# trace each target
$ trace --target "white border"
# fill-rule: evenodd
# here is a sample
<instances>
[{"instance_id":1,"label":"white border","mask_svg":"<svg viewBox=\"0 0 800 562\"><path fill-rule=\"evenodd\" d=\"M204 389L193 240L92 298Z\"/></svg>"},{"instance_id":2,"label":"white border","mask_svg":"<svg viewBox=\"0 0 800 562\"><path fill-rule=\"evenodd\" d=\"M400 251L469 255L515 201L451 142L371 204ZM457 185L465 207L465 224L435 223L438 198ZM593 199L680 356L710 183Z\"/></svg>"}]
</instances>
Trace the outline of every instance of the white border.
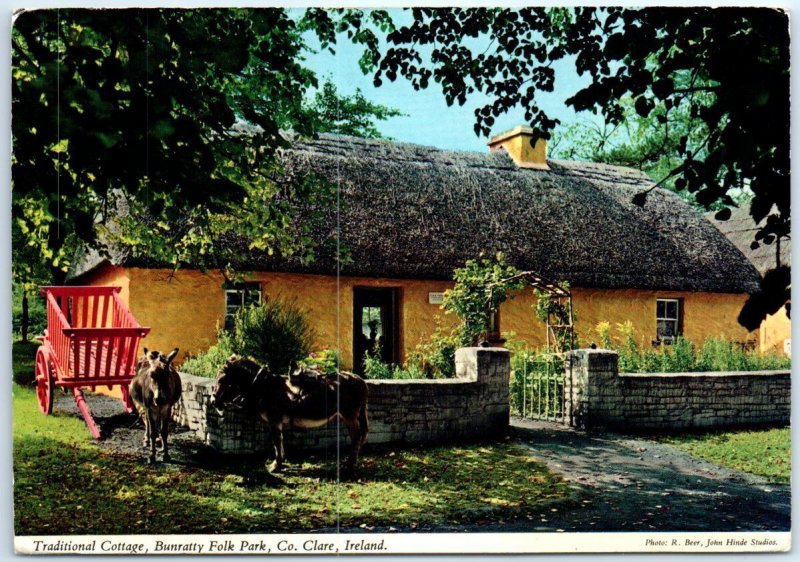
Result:
<instances>
[{"instance_id":1,"label":"white border","mask_svg":"<svg viewBox=\"0 0 800 562\"><path fill-rule=\"evenodd\" d=\"M516 552L562 552L567 553L626 552L675 553L658 555L658 559L675 558L691 550L660 550L641 547L642 537L652 536L656 539L729 537L729 533L687 533L675 532L631 533L594 532L590 533L494 534L410 534L366 535L369 540L387 536L386 545L399 547L394 553L424 552L450 554L461 552L485 553ZM148 0L113 2L109 0L76 0L66 3L71 7L115 8L132 7L243 7L247 6L326 7L479 6L499 5L500 1L491 2L470 0L458 2L443 0L400 1L396 0L289 0L282 1L232 0ZM0 443L8 454L4 457L0 476L6 485L0 485L0 557L4 559L11 554L12 543L18 553L26 552L42 537L21 536L13 539L13 481L11 452L11 398L8 392L0 416L0 425L8 429L0 435ZM0 116L0 122L7 134L0 136L0 152L7 155L0 169L0 176L5 186L10 186L11 116L10 36L12 13L22 7L32 9L58 6L57 0L13 0L13 5L4 3L5 23L0 29L0 52L4 72L0 80L0 103L5 110ZM11 362L10 344L11 336L11 286L10 263L11 251L10 228L0 228L0 243L5 251L0 251L0 315L6 322L0 324L0 357L10 384ZM773 560L790 556L790 533L734 533L740 535L775 539L782 554L770 555L749 549L747 560L760 559L766 556ZM208 541L216 539L205 535L91 537L99 540L130 541ZM755 0L713 0L699 1L676 0L669 3L672 7L705 5L716 6L755 6ZM9 188L0 190L0 224L9 224L11 193ZM642 6L666 5L663 0L621 0L614 2L599 2L591 5ZM282 538L302 542L303 535L230 535L225 538L258 538L276 542ZM591 4L585 1L571 0L541 0L536 4L544 6L573 6ZM798 53L795 17L791 17L792 55ZM792 149L800 148L800 132L792 123ZM509 7L530 6L530 0L508 0L502 4ZM331 538L339 541L365 535L318 535L313 538ZM794 2L784 1L762 5L790 10ZM800 190L793 185L793 205L796 209L800 203ZM711 550L703 550L711 555L703 559L731 559L725 554L711 554ZM795 71L792 80L793 92L800 86L800 75ZM793 444L793 466L800 462L800 451ZM584 560L610 558L614 554L577 557ZM794 419L800 414L800 404L792 400ZM792 171L795 178L800 172L800 165L792 161ZM793 326L799 333L793 335L793 340L800 342L800 326ZM549 550L533 550L532 546L542 547L549 544ZM632 555L627 560L643 559L644 555ZM512 549L524 543L528 550ZM80 540L75 536L66 536L63 540ZM742 552L742 550L725 550L713 552ZM793 508L799 500L793 493ZM79 559L74 555L67 555L65 559ZM551 555L539 559L554 560ZM483 558L500 559L491 555Z\"/></svg>"},{"instance_id":2,"label":"white border","mask_svg":"<svg viewBox=\"0 0 800 562\"><path fill-rule=\"evenodd\" d=\"M691 553L786 552L791 548L790 532L693 533L689 532L617 533L610 532L589 533L537 533L379 534L303 534L281 535L236 534L211 537L206 535L134 535L130 536L110 535L72 536L65 537L25 536L15 537L15 551L20 554L147 554L296 555L321 554L325 555L370 554L456 554L475 553L498 554L535 553L601 553L605 552L646 553Z\"/></svg>"}]
</instances>

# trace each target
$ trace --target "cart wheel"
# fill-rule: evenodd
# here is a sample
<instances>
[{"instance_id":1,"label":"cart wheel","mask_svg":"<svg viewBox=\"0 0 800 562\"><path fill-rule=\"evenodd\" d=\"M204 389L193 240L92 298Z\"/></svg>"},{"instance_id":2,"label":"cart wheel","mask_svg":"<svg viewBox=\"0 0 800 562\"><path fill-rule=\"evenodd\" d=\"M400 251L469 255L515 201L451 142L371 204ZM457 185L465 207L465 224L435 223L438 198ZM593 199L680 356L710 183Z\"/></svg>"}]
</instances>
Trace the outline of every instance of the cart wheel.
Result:
<instances>
[{"instance_id":1,"label":"cart wheel","mask_svg":"<svg viewBox=\"0 0 800 562\"><path fill-rule=\"evenodd\" d=\"M40 409L46 416L52 413L54 394L54 388L53 373L48 356L43 347L39 347L36 357L35 367L35 371L37 383L37 395Z\"/></svg>"}]
</instances>

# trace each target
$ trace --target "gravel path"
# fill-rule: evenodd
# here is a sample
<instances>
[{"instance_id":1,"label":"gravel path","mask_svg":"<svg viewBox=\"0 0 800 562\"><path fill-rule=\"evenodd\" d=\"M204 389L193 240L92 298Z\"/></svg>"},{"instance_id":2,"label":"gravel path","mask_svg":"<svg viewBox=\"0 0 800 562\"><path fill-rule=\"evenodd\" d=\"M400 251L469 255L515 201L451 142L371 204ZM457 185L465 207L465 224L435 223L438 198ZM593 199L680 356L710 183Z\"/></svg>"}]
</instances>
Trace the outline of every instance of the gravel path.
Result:
<instances>
[{"instance_id":1,"label":"gravel path","mask_svg":"<svg viewBox=\"0 0 800 562\"><path fill-rule=\"evenodd\" d=\"M531 456L565 478L575 491L577 506L550 506L521 520L488 524L422 526L413 530L419 532L644 531L738 531L789 530L791 506L790 485L768 483L761 478L718 466L695 458L672 446L646 439L612 434L588 434L554 424L513 418L510 435L513 441L529 449ZM87 399L104 436L99 446L112 452L146 457L142 447L143 426L136 416L125 414L118 400L98 395L87 395ZM176 464L222 468L226 461L218 455L211 454L184 428L175 425L170 434L171 453ZM56 396L57 409L79 415L71 396ZM374 532L412 530L400 528L368 528ZM342 532L364 532L364 528L342 529ZM233 471L242 470L238 462Z\"/></svg>"}]
</instances>

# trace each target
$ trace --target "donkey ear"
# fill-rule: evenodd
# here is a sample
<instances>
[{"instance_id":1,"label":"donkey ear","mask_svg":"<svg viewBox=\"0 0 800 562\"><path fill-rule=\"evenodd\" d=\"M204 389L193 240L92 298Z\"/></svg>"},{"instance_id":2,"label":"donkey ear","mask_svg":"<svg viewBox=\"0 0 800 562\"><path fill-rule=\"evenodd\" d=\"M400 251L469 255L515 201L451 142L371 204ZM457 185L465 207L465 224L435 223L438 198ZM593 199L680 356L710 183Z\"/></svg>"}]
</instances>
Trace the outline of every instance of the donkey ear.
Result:
<instances>
[{"instance_id":1,"label":"donkey ear","mask_svg":"<svg viewBox=\"0 0 800 562\"><path fill-rule=\"evenodd\" d=\"M177 355L179 351L179 348L176 348L167 356L166 361L167 364L170 364L172 361Z\"/></svg>"}]
</instances>

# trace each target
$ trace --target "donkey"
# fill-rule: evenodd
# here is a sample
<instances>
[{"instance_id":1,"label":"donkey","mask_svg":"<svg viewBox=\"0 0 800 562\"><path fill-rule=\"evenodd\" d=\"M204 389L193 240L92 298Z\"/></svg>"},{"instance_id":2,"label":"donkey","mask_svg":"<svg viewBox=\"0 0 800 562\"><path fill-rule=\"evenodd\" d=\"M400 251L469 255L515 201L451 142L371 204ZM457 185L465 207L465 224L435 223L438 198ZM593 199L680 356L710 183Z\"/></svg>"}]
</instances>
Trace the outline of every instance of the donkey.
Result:
<instances>
[{"instance_id":1,"label":"donkey","mask_svg":"<svg viewBox=\"0 0 800 562\"><path fill-rule=\"evenodd\" d=\"M271 373L266 366L262 366L250 359L231 356L218 374L213 391L213 403L219 408L234 407L259 416L269 424L275 459L267 469L271 472L283 469L284 460L283 429L311 429L324 426L339 416L348 428L351 444L347 467L351 473L355 468L360 450L366 439L368 431L367 407L368 389L366 383L357 375L345 372L329 375L320 375L310 370L298 370L288 377Z\"/></svg>"},{"instance_id":2,"label":"donkey","mask_svg":"<svg viewBox=\"0 0 800 562\"><path fill-rule=\"evenodd\" d=\"M149 463L156 462L156 443L159 437L163 448L163 461L167 463L170 459L167 440L173 405L180 399L182 390L181 380L172 363L179 350L175 348L167 357L157 351L149 351L144 347L144 354L137 364L137 372L129 387L129 392L145 425L145 436L143 446L150 448Z\"/></svg>"}]
</instances>

